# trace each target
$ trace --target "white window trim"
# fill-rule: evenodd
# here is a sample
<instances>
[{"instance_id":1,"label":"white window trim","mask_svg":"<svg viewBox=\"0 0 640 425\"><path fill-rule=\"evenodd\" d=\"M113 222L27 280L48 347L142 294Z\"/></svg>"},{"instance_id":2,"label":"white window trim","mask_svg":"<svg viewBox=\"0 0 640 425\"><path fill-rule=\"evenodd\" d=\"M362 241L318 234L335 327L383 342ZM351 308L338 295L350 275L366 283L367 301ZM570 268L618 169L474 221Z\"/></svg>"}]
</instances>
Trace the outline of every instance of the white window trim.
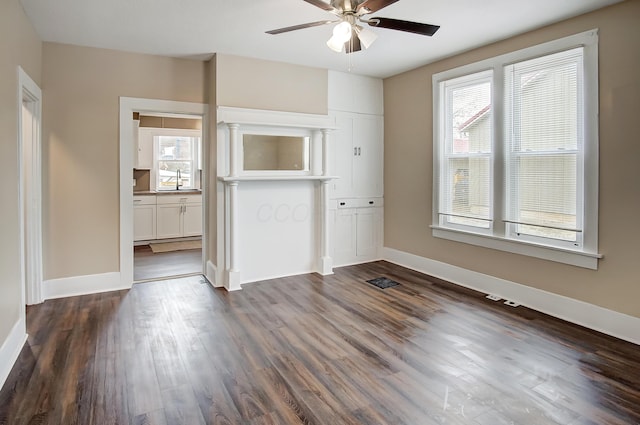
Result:
<instances>
[{"instance_id":1,"label":"white window trim","mask_svg":"<svg viewBox=\"0 0 640 425\"><path fill-rule=\"evenodd\" d=\"M502 55L435 74L432 79L433 97L433 186L432 236L498 250L554 261L595 270L602 255L598 253L598 195L599 170L598 125L599 116L598 69L598 29L588 31ZM494 211L493 234L489 235L441 227L439 214L440 182L440 142L442 132L440 114L442 102L440 84L444 81L483 71L492 70L494 75L493 124L495 158L503 158L504 141L502 120L504 115L504 105L503 66L569 49L583 46L584 52L584 106L585 110L584 159L584 228L583 247L579 250L567 249L529 242L509 239L505 238L504 211L504 195L501 181L494 179ZM504 167L501 160L495 159L494 164L498 175L504 175Z\"/></svg>"},{"instance_id":2,"label":"white window trim","mask_svg":"<svg viewBox=\"0 0 640 425\"><path fill-rule=\"evenodd\" d=\"M191 161L193 162L193 178L194 180L192 188L186 188L183 190L195 190L200 189L196 179L197 173L201 164L200 151L202 144L202 130L186 129L162 128L158 128L144 127L152 130L153 146L153 166L152 164L153 174L151 177L153 180L155 188L154 190L161 192L175 190L170 188L164 189L159 187L159 177L158 162L160 161L158 147L158 137L162 136L175 137L185 137L198 138L194 144L194 150Z\"/></svg>"}]
</instances>

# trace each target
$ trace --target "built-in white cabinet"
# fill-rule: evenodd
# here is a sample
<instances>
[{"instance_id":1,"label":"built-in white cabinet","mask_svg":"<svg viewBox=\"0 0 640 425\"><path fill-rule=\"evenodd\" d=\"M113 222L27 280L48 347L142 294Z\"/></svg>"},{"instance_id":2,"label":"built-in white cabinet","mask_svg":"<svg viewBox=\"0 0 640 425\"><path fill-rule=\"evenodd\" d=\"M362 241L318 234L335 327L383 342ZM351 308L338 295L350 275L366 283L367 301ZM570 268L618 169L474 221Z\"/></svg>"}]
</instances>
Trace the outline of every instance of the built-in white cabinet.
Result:
<instances>
[{"instance_id":1,"label":"built-in white cabinet","mask_svg":"<svg viewBox=\"0 0 640 425\"><path fill-rule=\"evenodd\" d=\"M134 241L152 240L156 239L156 196L134 196Z\"/></svg>"},{"instance_id":2,"label":"built-in white cabinet","mask_svg":"<svg viewBox=\"0 0 640 425\"><path fill-rule=\"evenodd\" d=\"M383 80L332 71L329 71L329 108L336 127L331 136L329 173L337 178L330 183L330 197L332 201L332 254L335 266L339 266L376 260L381 258L383 242L384 125L383 110Z\"/></svg>"},{"instance_id":3,"label":"built-in white cabinet","mask_svg":"<svg viewBox=\"0 0 640 425\"><path fill-rule=\"evenodd\" d=\"M383 198L372 198L368 199L348 200L338 201L337 206L333 211L334 215L333 240L333 257L335 266L340 266L376 260L381 258L383 213Z\"/></svg>"},{"instance_id":4,"label":"built-in white cabinet","mask_svg":"<svg viewBox=\"0 0 640 425\"><path fill-rule=\"evenodd\" d=\"M159 195L157 198L157 239L163 239L193 236L200 236L202 233L202 200L201 195Z\"/></svg>"},{"instance_id":5,"label":"built-in white cabinet","mask_svg":"<svg viewBox=\"0 0 640 425\"><path fill-rule=\"evenodd\" d=\"M383 197L383 117L379 115L372 115L335 111L331 114L335 117L337 129L333 132L331 174L340 177L332 182L332 189L331 198L335 199L344 198Z\"/></svg>"},{"instance_id":6,"label":"built-in white cabinet","mask_svg":"<svg viewBox=\"0 0 640 425\"><path fill-rule=\"evenodd\" d=\"M138 130L136 158L135 165L135 169L153 169L153 139L154 135L153 131L156 129L142 127Z\"/></svg>"}]
</instances>

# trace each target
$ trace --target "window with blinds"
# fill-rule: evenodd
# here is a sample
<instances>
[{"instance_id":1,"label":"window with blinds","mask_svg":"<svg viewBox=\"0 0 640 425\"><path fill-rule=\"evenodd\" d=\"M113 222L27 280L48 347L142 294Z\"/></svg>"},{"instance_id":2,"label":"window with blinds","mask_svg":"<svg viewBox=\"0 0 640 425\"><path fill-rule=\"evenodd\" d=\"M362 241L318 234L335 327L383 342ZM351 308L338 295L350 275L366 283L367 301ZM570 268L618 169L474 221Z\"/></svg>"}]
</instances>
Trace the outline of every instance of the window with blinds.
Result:
<instances>
[{"instance_id":1,"label":"window with blinds","mask_svg":"<svg viewBox=\"0 0 640 425\"><path fill-rule=\"evenodd\" d=\"M550 243L549 239L568 242L580 247L582 228L582 198L581 194L582 180L580 162L583 144L582 47L505 66L505 162L507 189L507 209L506 220L509 236Z\"/></svg>"},{"instance_id":2,"label":"window with blinds","mask_svg":"<svg viewBox=\"0 0 640 425\"><path fill-rule=\"evenodd\" d=\"M597 29L433 74L434 139L433 236L590 268L597 268L598 214L598 70Z\"/></svg>"},{"instance_id":3,"label":"window with blinds","mask_svg":"<svg viewBox=\"0 0 640 425\"><path fill-rule=\"evenodd\" d=\"M492 222L492 208L491 199L492 177L491 169L492 157L492 116L491 112L492 80L492 72L484 72L445 82L445 97L444 101L445 123L444 149L442 149L441 189L441 221L450 226L469 227L479 229L490 229Z\"/></svg>"}]
</instances>

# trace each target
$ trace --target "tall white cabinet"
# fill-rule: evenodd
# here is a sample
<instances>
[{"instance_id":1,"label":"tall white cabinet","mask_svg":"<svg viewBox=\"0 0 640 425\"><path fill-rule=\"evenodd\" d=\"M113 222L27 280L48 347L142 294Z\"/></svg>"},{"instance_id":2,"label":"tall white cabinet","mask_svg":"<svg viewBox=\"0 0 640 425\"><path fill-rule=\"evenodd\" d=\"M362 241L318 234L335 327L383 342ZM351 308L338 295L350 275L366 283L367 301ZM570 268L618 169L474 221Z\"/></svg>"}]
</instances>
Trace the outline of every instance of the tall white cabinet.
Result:
<instances>
[{"instance_id":1,"label":"tall white cabinet","mask_svg":"<svg viewBox=\"0 0 640 425\"><path fill-rule=\"evenodd\" d=\"M335 266L339 266L376 260L381 258L383 242L383 164L384 142L383 113L383 95L382 80L338 72L329 71L329 110L336 123L336 129L332 134L332 143L330 157L330 174L339 178L332 181L330 194L333 238L331 248Z\"/></svg>"}]
</instances>

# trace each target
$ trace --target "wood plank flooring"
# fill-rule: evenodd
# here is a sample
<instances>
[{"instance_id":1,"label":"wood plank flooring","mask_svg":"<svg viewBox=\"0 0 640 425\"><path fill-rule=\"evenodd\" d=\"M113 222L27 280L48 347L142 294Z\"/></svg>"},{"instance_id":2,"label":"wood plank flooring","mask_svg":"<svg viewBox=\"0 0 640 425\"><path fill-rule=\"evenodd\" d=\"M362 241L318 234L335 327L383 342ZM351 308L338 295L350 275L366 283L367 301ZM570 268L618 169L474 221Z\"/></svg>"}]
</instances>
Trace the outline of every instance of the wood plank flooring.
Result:
<instances>
[{"instance_id":1,"label":"wood plank flooring","mask_svg":"<svg viewBox=\"0 0 640 425\"><path fill-rule=\"evenodd\" d=\"M512 308L488 300L479 294L385 262L339 268L333 276L303 275L245 285L244 290L230 293L212 288L199 277L138 284L131 290L48 301L28 309L29 340L0 394L0 424L163 425L238 424L249 425L284 424L504 425L508 424L619 425L640 424L640 347L520 307ZM364 281L384 275L401 283L383 291Z\"/></svg>"},{"instance_id":2,"label":"wood plank flooring","mask_svg":"<svg viewBox=\"0 0 640 425\"><path fill-rule=\"evenodd\" d=\"M165 278L197 273L202 273L203 269L202 249L196 249L154 253L148 245L134 246L134 280L139 281Z\"/></svg>"}]
</instances>

